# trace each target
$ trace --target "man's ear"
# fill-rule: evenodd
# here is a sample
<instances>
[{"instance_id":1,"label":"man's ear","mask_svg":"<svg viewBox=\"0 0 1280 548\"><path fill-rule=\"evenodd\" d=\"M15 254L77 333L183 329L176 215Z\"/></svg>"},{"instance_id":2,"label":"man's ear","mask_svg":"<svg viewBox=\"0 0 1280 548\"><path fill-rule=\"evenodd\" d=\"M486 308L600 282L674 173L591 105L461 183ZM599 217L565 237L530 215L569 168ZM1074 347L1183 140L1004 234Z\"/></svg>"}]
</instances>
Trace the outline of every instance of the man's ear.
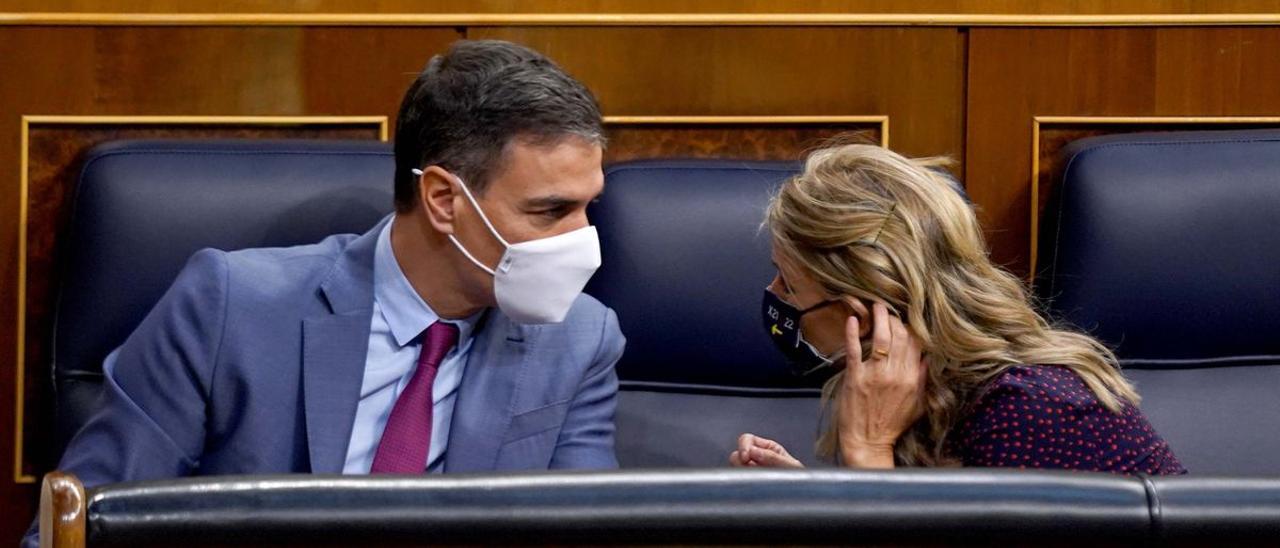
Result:
<instances>
[{"instance_id":1,"label":"man's ear","mask_svg":"<svg viewBox=\"0 0 1280 548\"><path fill-rule=\"evenodd\" d=\"M455 200L458 196L458 189L451 174L438 166L429 166L423 170L422 174L418 179L419 201L427 221L433 229L442 234L453 234L455 218Z\"/></svg>"}]
</instances>

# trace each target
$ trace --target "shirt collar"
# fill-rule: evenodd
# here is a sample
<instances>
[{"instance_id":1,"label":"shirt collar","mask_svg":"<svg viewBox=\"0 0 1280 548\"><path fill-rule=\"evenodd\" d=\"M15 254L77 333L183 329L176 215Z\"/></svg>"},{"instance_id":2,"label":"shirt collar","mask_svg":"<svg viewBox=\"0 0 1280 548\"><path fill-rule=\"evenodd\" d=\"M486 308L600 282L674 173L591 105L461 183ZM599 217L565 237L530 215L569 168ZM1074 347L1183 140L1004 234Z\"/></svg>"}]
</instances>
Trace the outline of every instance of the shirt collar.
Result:
<instances>
[{"instance_id":1,"label":"shirt collar","mask_svg":"<svg viewBox=\"0 0 1280 548\"><path fill-rule=\"evenodd\" d=\"M443 321L412 287L399 265L390 241L392 227L395 221L394 214L380 232L375 248L374 285L375 300L398 345L403 347L411 342L437 320L455 325L459 330L459 349L464 347L483 311L464 319Z\"/></svg>"}]
</instances>

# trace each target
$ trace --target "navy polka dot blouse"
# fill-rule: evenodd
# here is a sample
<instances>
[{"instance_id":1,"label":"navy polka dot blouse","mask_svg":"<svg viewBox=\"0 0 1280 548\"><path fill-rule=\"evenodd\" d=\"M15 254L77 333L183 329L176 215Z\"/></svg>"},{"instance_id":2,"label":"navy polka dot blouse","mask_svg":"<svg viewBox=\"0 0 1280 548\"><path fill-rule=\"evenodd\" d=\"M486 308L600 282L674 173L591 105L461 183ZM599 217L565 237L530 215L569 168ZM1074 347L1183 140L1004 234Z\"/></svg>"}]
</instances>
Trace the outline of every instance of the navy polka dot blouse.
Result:
<instances>
[{"instance_id":1,"label":"navy polka dot blouse","mask_svg":"<svg viewBox=\"0 0 1280 548\"><path fill-rule=\"evenodd\" d=\"M1099 471L1130 475L1139 474L1162 475L1187 473L1167 443L1156 433L1143 414L1134 406L1126 403L1121 413L1114 413L1103 406L1081 378L1068 368L1055 366L1018 366L1009 369L996 378L980 396L969 416L962 420L953 434L951 450L964 466L985 467L1003 467Z\"/></svg>"}]
</instances>

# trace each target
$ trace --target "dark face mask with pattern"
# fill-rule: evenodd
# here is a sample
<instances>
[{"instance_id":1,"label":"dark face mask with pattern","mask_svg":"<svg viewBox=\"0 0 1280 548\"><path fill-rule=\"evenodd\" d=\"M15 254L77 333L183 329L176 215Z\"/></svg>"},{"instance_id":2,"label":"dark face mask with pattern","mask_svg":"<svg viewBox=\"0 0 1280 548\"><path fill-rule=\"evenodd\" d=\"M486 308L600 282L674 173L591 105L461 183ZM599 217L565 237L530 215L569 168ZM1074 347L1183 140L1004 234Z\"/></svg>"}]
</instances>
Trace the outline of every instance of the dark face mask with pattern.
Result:
<instances>
[{"instance_id":1,"label":"dark face mask with pattern","mask_svg":"<svg viewBox=\"0 0 1280 548\"><path fill-rule=\"evenodd\" d=\"M807 313L839 301L830 300L821 302L802 310L783 300L766 288L764 292L763 305L763 317L764 327L770 338L787 359L792 373L798 376L807 376L833 365L833 358L822 353L804 339L800 326L801 317Z\"/></svg>"}]
</instances>

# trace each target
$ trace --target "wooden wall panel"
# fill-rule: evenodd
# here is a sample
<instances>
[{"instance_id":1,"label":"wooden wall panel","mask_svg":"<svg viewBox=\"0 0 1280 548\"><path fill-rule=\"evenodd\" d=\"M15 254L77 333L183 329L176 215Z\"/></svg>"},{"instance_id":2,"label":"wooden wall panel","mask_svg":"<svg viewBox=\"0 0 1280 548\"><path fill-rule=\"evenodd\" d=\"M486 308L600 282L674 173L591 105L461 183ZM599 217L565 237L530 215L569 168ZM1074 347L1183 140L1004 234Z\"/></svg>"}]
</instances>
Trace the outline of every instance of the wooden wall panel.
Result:
<instances>
[{"instance_id":1,"label":"wooden wall panel","mask_svg":"<svg viewBox=\"0 0 1280 548\"><path fill-rule=\"evenodd\" d=\"M605 163L654 158L706 158L797 161L808 151L837 136L851 141L880 144L886 136L880 122L800 124L788 123L710 123L606 124L609 146L605 154Z\"/></svg>"},{"instance_id":2,"label":"wooden wall panel","mask_svg":"<svg viewBox=\"0 0 1280 548\"><path fill-rule=\"evenodd\" d=\"M954 29L840 28L554 28L491 27L470 29L468 37L504 39L522 43L545 52L597 93L607 116L721 115L888 115L893 148L914 155L950 155L962 159L964 36Z\"/></svg>"},{"instance_id":3,"label":"wooden wall panel","mask_svg":"<svg viewBox=\"0 0 1280 548\"><path fill-rule=\"evenodd\" d=\"M435 0L425 9L422 0L312 0L305 2L281 2L277 0L224 0L217 2L192 2L188 0L121 0L105 3L100 0L10 0L3 11L148 13L187 12L249 13L258 12L302 13L419 13L427 9L435 13L812 13L835 12L898 13L1094 14L1169 13L1264 13L1280 11L1280 2L1273 0L1076 0L1069 2L1049 0L917 0L905 1L865 0L704 0L693 2L686 0Z\"/></svg>"},{"instance_id":4,"label":"wooden wall panel","mask_svg":"<svg viewBox=\"0 0 1280 548\"><path fill-rule=\"evenodd\" d=\"M349 30L326 27L0 27L0 133L0 447L0 471L0 507L11 510L0 514L0 542L13 542L27 526L34 510L34 485L14 483L15 385L17 354L18 250L20 187L20 125L22 115L83 115L258 116L305 115L394 116L401 94L426 60L461 35L454 28L354 28ZM37 211L57 207L46 194L33 194ZM40 384L49 378L40 369L27 377ZM36 399L43 388L33 388Z\"/></svg>"},{"instance_id":5,"label":"wooden wall panel","mask_svg":"<svg viewBox=\"0 0 1280 548\"><path fill-rule=\"evenodd\" d=\"M303 34L298 58L301 65L301 94L304 111L311 114L364 112L389 115L393 123L402 97L432 55L444 51L451 42L463 37L464 32L458 29L399 27L381 28L317 27L307 29Z\"/></svg>"},{"instance_id":6,"label":"wooden wall panel","mask_svg":"<svg viewBox=\"0 0 1280 548\"><path fill-rule=\"evenodd\" d=\"M1022 274L1028 273L1031 244L1031 166L1037 151L1031 150L1033 118L1041 116L1280 116L1280 72L1280 33L1273 28L1126 28L1118 29L974 29L970 30L965 183L974 201L982 208L981 216L997 260Z\"/></svg>"},{"instance_id":7,"label":"wooden wall panel","mask_svg":"<svg viewBox=\"0 0 1280 548\"><path fill-rule=\"evenodd\" d=\"M277 114L298 114L303 110L300 96L303 71L298 59L302 29L274 28L240 29L236 28L190 29L161 27L130 32L96 29L91 40L90 70L93 76L95 101L107 109L139 105L152 112L199 111L242 112L269 112Z\"/></svg>"},{"instance_id":8,"label":"wooden wall panel","mask_svg":"<svg viewBox=\"0 0 1280 548\"><path fill-rule=\"evenodd\" d=\"M92 72L73 60L94 33L90 28L69 29L60 35L39 29L18 28L0 30L0 73L6 76L0 79L0 444L4 449L0 454L0 507L11 510L0 514L0 542L14 543L30 522L34 512L35 486L15 484L12 475L15 464L15 394L17 343L17 301L19 204L21 200L19 181L20 117L23 107L32 106L53 111L67 111L77 98L93 91Z\"/></svg>"}]
</instances>

